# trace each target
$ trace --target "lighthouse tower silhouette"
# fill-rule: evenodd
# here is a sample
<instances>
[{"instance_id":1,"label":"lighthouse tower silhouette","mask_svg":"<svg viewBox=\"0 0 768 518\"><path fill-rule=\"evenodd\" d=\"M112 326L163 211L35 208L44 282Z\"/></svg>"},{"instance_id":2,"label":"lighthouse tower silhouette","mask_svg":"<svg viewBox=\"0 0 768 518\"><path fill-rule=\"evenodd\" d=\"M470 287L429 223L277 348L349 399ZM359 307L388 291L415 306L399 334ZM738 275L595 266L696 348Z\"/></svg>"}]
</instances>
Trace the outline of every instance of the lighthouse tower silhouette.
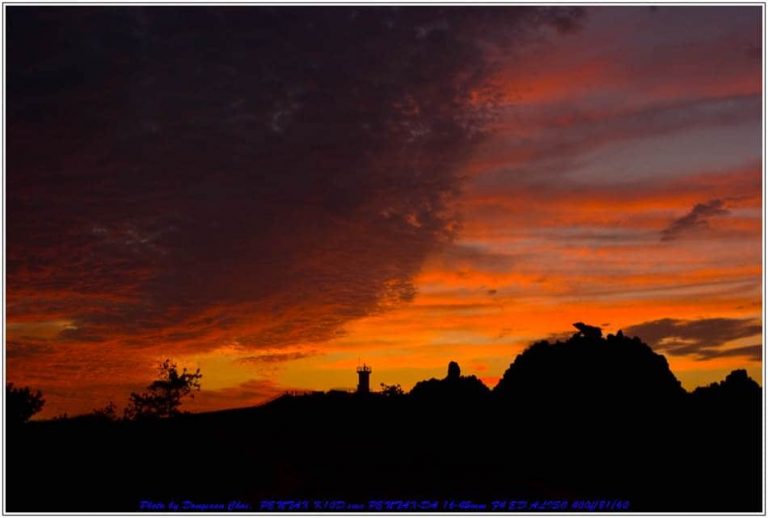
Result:
<instances>
[{"instance_id":1,"label":"lighthouse tower silhouette","mask_svg":"<svg viewBox=\"0 0 768 518\"><path fill-rule=\"evenodd\" d=\"M370 379L371 367L364 364L361 366L357 367L358 380L357 393L361 394L364 393L366 394L370 392Z\"/></svg>"}]
</instances>

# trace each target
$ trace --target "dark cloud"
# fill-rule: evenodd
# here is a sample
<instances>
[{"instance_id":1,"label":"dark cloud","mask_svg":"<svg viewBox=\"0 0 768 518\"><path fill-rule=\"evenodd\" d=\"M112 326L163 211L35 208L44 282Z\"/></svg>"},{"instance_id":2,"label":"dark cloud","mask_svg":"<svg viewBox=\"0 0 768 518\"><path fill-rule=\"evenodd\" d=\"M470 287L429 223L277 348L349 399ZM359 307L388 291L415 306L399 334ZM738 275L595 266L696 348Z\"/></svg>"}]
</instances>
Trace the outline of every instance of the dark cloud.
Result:
<instances>
[{"instance_id":1,"label":"dark cloud","mask_svg":"<svg viewBox=\"0 0 768 518\"><path fill-rule=\"evenodd\" d=\"M759 335L762 331L762 327L759 321L752 319L714 318L695 320L681 320L668 318L643 323L625 328L625 334L632 336L637 336L657 350L673 355L697 355L699 359L706 359L724 356L750 356L754 358L758 353L753 346L726 349L722 346L729 341Z\"/></svg>"},{"instance_id":2,"label":"dark cloud","mask_svg":"<svg viewBox=\"0 0 768 518\"><path fill-rule=\"evenodd\" d=\"M708 350L700 351L702 358L700 359L706 359L722 357L746 357L753 361L762 361L762 350L763 348L761 344L753 345L720 350Z\"/></svg>"},{"instance_id":3,"label":"dark cloud","mask_svg":"<svg viewBox=\"0 0 768 518\"><path fill-rule=\"evenodd\" d=\"M257 364L270 363L280 363L304 358L310 356L315 353L298 351L300 352L261 354L240 358L240 361L244 363L253 363Z\"/></svg>"},{"instance_id":4,"label":"dark cloud","mask_svg":"<svg viewBox=\"0 0 768 518\"><path fill-rule=\"evenodd\" d=\"M42 340L26 339L17 340L15 339L8 339L5 344L5 354L7 359L27 358L51 353L56 349L47 341Z\"/></svg>"},{"instance_id":5,"label":"dark cloud","mask_svg":"<svg viewBox=\"0 0 768 518\"><path fill-rule=\"evenodd\" d=\"M524 254L500 253L476 246L455 243L444 248L439 257L434 257L431 264L440 269L450 270L459 272L466 270L478 270L499 273L507 272L515 268Z\"/></svg>"},{"instance_id":6,"label":"dark cloud","mask_svg":"<svg viewBox=\"0 0 768 518\"><path fill-rule=\"evenodd\" d=\"M459 170L493 114L493 102L479 105L471 99L497 64L491 56L514 53L533 30L547 23L569 31L578 17L579 10L512 8L308 8L10 7L7 20L7 243L8 317L33 319L39 307L73 321L61 338L64 343L121 337L125 344L200 348L233 341L247 348L332 339L346 322L410 300L415 293L411 280L427 254L451 240L459 225L451 204L461 187Z\"/></svg>"},{"instance_id":7,"label":"dark cloud","mask_svg":"<svg viewBox=\"0 0 768 518\"><path fill-rule=\"evenodd\" d=\"M662 241L667 241L674 240L693 232L697 232L709 228L709 220L714 217L730 214L723 201L719 199L714 199L704 203L696 204L690 212L684 216L674 221L666 228L662 232L661 237Z\"/></svg>"}]
</instances>

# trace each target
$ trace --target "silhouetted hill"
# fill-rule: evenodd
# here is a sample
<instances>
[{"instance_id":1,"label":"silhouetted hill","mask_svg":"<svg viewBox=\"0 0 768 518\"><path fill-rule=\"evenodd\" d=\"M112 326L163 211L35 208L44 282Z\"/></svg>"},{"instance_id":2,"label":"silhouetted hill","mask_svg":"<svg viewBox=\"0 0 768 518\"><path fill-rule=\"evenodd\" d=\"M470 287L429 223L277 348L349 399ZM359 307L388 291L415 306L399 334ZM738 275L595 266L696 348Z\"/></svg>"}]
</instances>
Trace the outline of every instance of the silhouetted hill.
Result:
<instances>
[{"instance_id":1,"label":"silhouetted hill","mask_svg":"<svg viewBox=\"0 0 768 518\"><path fill-rule=\"evenodd\" d=\"M572 410L584 404L609 408L613 419L617 413L657 412L662 408L680 404L686 392L670 370L665 357L656 353L639 339L626 337L620 332L603 338L599 328L577 323L578 332L565 342L537 342L517 356L494 389L494 394L499 398L519 406L542 405L558 405L565 411Z\"/></svg>"},{"instance_id":2,"label":"silhouetted hill","mask_svg":"<svg viewBox=\"0 0 768 518\"><path fill-rule=\"evenodd\" d=\"M694 473L700 492L727 495L733 498L741 497L748 501L755 501L765 486L760 474L762 470L762 450L764 441L762 435L763 412L762 391L758 384L750 378L744 370L734 370L722 381L694 390L690 397L690 407L686 409L687 427L691 451L689 462L700 469L701 473Z\"/></svg>"},{"instance_id":3,"label":"silhouetted hill","mask_svg":"<svg viewBox=\"0 0 768 518\"><path fill-rule=\"evenodd\" d=\"M396 508L392 510L450 511L449 502L525 502L546 507L505 507L499 510L577 510L577 502L621 502L623 507L602 509L641 512L760 512L762 479L761 458L762 389L742 371L734 371L725 380L689 394L682 389L663 358L638 339L620 335L603 337L599 328L578 323L579 332L565 342L537 342L516 357L493 393L474 376L462 376L458 363L450 362L447 377L419 382L408 395L338 392L286 395L260 407L188 415L148 421L111 421L103 416L23 424L7 436L7 511L131 512L140 510L140 501L226 503L239 499L248 511L279 511L270 504L280 500L300 503L282 510L324 511L315 504L337 500L364 505L363 511L376 511L382 501L431 501L438 508Z\"/></svg>"},{"instance_id":4,"label":"silhouetted hill","mask_svg":"<svg viewBox=\"0 0 768 518\"><path fill-rule=\"evenodd\" d=\"M748 376L746 370L733 370L722 382L715 382L706 387L700 387L695 389L692 394L695 401L701 405L714 405L724 408L732 408L745 406L745 404L750 405L760 404L761 394L760 386Z\"/></svg>"}]
</instances>

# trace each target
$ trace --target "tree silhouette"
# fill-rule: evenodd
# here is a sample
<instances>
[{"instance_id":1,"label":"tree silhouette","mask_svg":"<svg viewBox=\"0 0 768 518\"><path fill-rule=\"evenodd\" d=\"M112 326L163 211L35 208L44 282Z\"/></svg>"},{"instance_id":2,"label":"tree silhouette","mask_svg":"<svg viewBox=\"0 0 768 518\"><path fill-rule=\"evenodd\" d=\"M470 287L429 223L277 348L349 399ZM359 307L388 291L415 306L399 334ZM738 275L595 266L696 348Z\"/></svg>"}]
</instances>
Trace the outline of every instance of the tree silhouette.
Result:
<instances>
[{"instance_id":1,"label":"tree silhouette","mask_svg":"<svg viewBox=\"0 0 768 518\"><path fill-rule=\"evenodd\" d=\"M6 416L9 424L21 424L26 422L43 408L45 402L40 391L32 392L29 387L19 388L14 387L13 383L6 384Z\"/></svg>"},{"instance_id":2,"label":"tree silhouette","mask_svg":"<svg viewBox=\"0 0 768 518\"><path fill-rule=\"evenodd\" d=\"M125 419L162 418L173 417L180 413L179 408L184 397L194 397L193 391L199 391L202 375L199 369L192 373L185 368L180 374L176 364L167 358L160 366L160 378L152 382L147 388L147 392L141 393L131 393L130 398L131 403L125 410Z\"/></svg>"}]
</instances>

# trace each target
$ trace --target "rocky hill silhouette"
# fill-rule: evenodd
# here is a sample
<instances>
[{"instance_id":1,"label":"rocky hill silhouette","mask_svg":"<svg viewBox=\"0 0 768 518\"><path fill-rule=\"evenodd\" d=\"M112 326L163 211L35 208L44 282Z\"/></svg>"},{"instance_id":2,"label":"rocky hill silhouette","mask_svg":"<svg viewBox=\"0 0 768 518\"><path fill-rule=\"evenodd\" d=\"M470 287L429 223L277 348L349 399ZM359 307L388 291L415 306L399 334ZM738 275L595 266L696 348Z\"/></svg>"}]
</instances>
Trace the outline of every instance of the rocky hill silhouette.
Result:
<instances>
[{"instance_id":1,"label":"rocky hill silhouette","mask_svg":"<svg viewBox=\"0 0 768 518\"><path fill-rule=\"evenodd\" d=\"M684 403L686 392L669 368L665 357L656 353L637 337L625 337L621 331L603 338L601 329L576 322L577 331L569 340L552 343L542 341L535 343L517 356L493 390L493 395L502 403L523 412L531 412L538 408L558 408L554 421L566 420L591 427L642 426L663 416L671 419Z\"/></svg>"},{"instance_id":2,"label":"rocky hill silhouette","mask_svg":"<svg viewBox=\"0 0 768 518\"><path fill-rule=\"evenodd\" d=\"M599 328L577 323L578 332L566 341L537 342L518 355L492 391L474 376L462 375L459 365L451 361L446 378L421 381L408 394L331 392L284 396L268 404L253 408L185 415L150 421L112 421L101 419L72 419L24 424L7 437L7 506L9 511L137 512L141 501L243 502L248 511L275 511L264 503L280 501L310 502L281 510L320 511L312 502L337 500L362 503L409 500L441 502L438 511L452 510L447 502L547 502L545 510L574 510L575 502L626 502L627 508L602 509L641 512L757 512L762 506L762 388L742 371L734 371L721 382L686 393L663 358L640 340L619 334L603 337Z\"/></svg>"},{"instance_id":3,"label":"rocky hill silhouette","mask_svg":"<svg viewBox=\"0 0 768 518\"><path fill-rule=\"evenodd\" d=\"M657 405L679 400L686 393L671 371L664 356L655 353L637 337L631 338L624 336L622 332L602 338L600 329L596 335L581 330L564 342L558 341L552 344L546 341L537 342L518 355L495 388L494 393L502 398L519 402L534 401L537 405L544 401L555 402L575 402L587 400L593 403L621 403L625 405Z\"/></svg>"}]
</instances>

